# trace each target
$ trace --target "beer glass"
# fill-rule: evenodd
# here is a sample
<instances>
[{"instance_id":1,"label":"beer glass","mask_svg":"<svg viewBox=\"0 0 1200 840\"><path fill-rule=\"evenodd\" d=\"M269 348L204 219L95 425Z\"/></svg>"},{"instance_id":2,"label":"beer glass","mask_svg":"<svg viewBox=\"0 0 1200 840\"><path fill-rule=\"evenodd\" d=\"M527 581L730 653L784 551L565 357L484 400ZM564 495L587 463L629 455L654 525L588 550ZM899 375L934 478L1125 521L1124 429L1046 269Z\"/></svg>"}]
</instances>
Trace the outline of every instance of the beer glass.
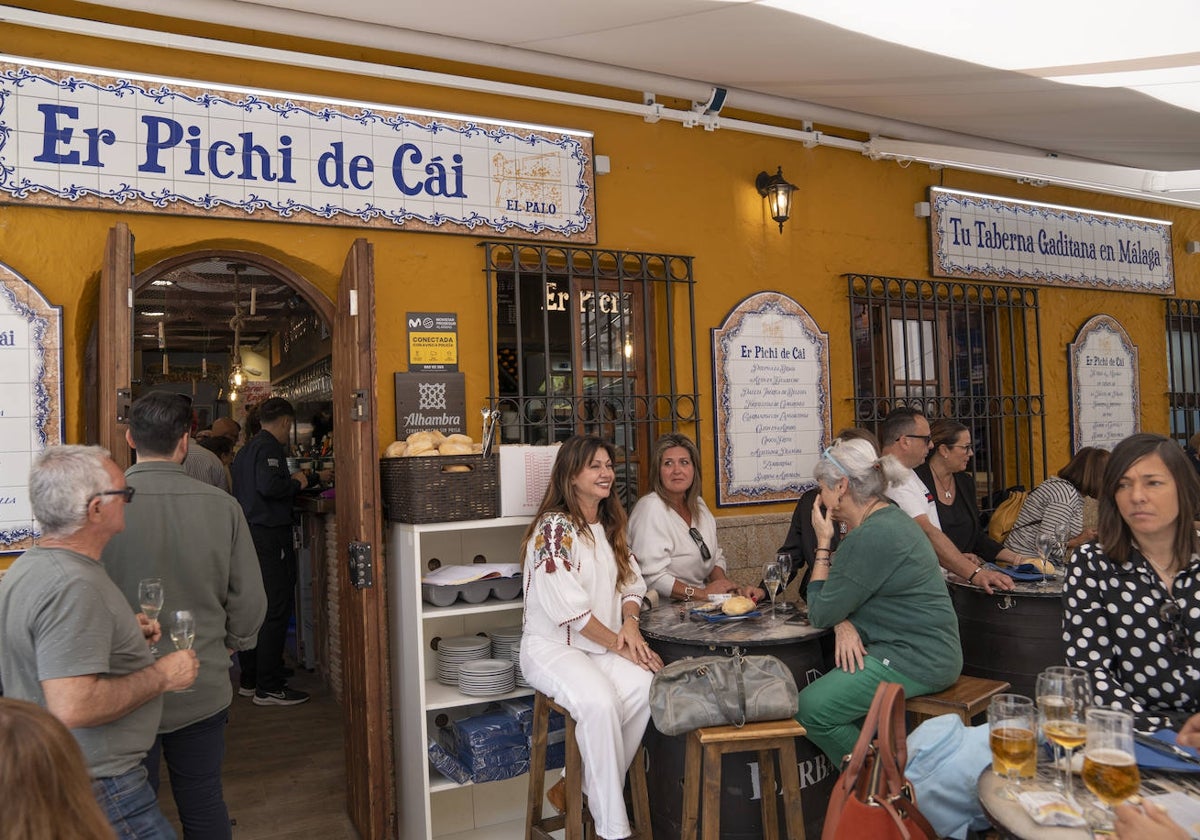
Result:
<instances>
[{"instance_id":1,"label":"beer glass","mask_svg":"<svg viewBox=\"0 0 1200 840\"><path fill-rule=\"evenodd\" d=\"M1112 819L1111 808L1121 803L1136 793L1140 786L1140 776L1135 758L1133 734L1133 716L1128 712L1115 709L1091 708L1086 711L1086 743L1082 775L1085 786L1103 803L1107 818Z\"/></svg>"},{"instance_id":2,"label":"beer glass","mask_svg":"<svg viewBox=\"0 0 1200 840\"><path fill-rule=\"evenodd\" d=\"M1060 769L1063 789L1067 800L1075 804L1072 789L1072 762L1074 749L1085 744L1087 731L1084 713L1092 705L1092 690L1089 676L1083 669L1065 666L1054 666L1045 670L1038 675L1036 692L1042 730L1046 738L1065 752L1065 760Z\"/></svg>"},{"instance_id":3,"label":"beer glass","mask_svg":"<svg viewBox=\"0 0 1200 840\"><path fill-rule=\"evenodd\" d=\"M1036 720L1034 703L1029 697L1013 694L998 694L991 699L988 710L989 741L991 746L993 772L1006 778L1010 784L1005 786L1003 797L1011 800L1016 799L1020 792L1021 778L1036 775Z\"/></svg>"}]
</instances>

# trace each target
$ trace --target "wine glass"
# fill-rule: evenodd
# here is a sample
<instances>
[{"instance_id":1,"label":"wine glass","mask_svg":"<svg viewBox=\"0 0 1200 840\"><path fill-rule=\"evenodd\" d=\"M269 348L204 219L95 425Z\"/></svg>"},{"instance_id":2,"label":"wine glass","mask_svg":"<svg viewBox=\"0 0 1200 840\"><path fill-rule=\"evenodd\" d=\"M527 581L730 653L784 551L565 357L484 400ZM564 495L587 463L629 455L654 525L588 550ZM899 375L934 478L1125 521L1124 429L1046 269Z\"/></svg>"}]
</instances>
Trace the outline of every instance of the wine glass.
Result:
<instances>
[{"instance_id":1,"label":"wine glass","mask_svg":"<svg viewBox=\"0 0 1200 840\"><path fill-rule=\"evenodd\" d=\"M1085 786L1103 803L1103 812L1110 823L1112 818L1111 808L1121 803L1137 792L1140 786L1140 776L1135 758L1133 732L1133 716L1128 712L1116 709L1090 708L1086 710L1086 743L1082 775Z\"/></svg>"},{"instance_id":2,"label":"wine glass","mask_svg":"<svg viewBox=\"0 0 1200 840\"><path fill-rule=\"evenodd\" d=\"M989 739L991 748L993 772L1006 778L1008 782L1002 795L1007 799L1014 800L1019 796L1022 776L1033 777L1036 773L1036 739L1035 708L1033 700L1025 696L1013 694L998 694L991 699L988 710Z\"/></svg>"},{"instance_id":3,"label":"wine glass","mask_svg":"<svg viewBox=\"0 0 1200 840\"><path fill-rule=\"evenodd\" d=\"M189 610L178 610L170 613L170 637L177 650L184 650L191 649L194 643L195 633L195 619L193 613ZM190 693L193 689L188 688L177 690L176 693Z\"/></svg>"},{"instance_id":4,"label":"wine glass","mask_svg":"<svg viewBox=\"0 0 1200 840\"><path fill-rule=\"evenodd\" d=\"M779 566L781 574L781 591L787 588L791 576L793 560L790 554L781 552L777 554L775 562ZM779 602L776 608L778 612L786 614L790 613L796 610L796 606L785 599Z\"/></svg>"},{"instance_id":5,"label":"wine glass","mask_svg":"<svg viewBox=\"0 0 1200 840\"><path fill-rule=\"evenodd\" d=\"M1053 743L1062 748L1065 754L1065 761L1061 768L1064 792L1067 800L1075 804L1072 788L1072 762L1074 749L1085 744L1087 735L1085 711L1093 703L1090 679L1087 673L1081 669L1065 666L1053 666L1038 675L1036 692L1043 735Z\"/></svg>"},{"instance_id":6,"label":"wine glass","mask_svg":"<svg viewBox=\"0 0 1200 840\"><path fill-rule=\"evenodd\" d=\"M1036 538L1036 542L1039 556L1053 568L1057 568L1055 561L1057 550L1057 541L1054 534L1047 532L1039 532ZM1042 579L1039 583L1039 588L1048 588L1048 583L1047 572L1043 571Z\"/></svg>"},{"instance_id":7,"label":"wine glass","mask_svg":"<svg viewBox=\"0 0 1200 840\"><path fill-rule=\"evenodd\" d=\"M141 612L145 614L150 621L156 621L164 603L164 593L162 580L158 578L147 578L139 581L138 588L138 596ZM152 643L149 649L153 655L158 655L157 645Z\"/></svg>"},{"instance_id":8,"label":"wine glass","mask_svg":"<svg viewBox=\"0 0 1200 840\"><path fill-rule=\"evenodd\" d=\"M773 560L765 564L763 574L763 583L771 599L772 605L771 615L772 619L777 619L776 606L775 604L776 598L782 588L783 582L782 571L777 561Z\"/></svg>"}]
</instances>

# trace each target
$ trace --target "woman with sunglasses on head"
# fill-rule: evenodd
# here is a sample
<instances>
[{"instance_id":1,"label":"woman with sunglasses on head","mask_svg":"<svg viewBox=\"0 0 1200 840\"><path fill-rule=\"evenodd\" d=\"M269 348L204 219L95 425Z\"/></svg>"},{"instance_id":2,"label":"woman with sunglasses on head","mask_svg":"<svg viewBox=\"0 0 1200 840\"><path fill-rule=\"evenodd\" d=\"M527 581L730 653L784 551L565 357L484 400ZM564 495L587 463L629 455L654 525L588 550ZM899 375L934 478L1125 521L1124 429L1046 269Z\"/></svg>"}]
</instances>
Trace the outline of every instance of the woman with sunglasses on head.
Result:
<instances>
[{"instance_id":1,"label":"woman with sunglasses on head","mask_svg":"<svg viewBox=\"0 0 1200 840\"><path fill-rule=\"evenodd\" d=\"M977 565L998 560L1014 566L1022 562L1020 555L1002 546L989 537L980 522L975 480L967 468L974 453L970 430L964 424L948 419L940 419L933 422L930 429L932 447L925 462L914 470L935 498L940 527L956 548Z\"/></svg>"},{"instance_id":2,"label":"woman with sunglasses on head","mask_svg":"<svg viewBox=\"0 0 1200 840\"><path fill-rule=\"evenodd\" d=\"M656 441L652 466L652 491L641 498L634 507L629 522L631 545L648 588L657 591L661 597L679 600L703 600L709 595L732 593L746 594L758 601L765 593L750 586L745 591L727 576L726 560L717 540L715 519L700 496L701 481L696 444L684 434L665 434Z\"/></svg>"},{"instance_id":3,"label":"woman with sunglasses on head","mask_svg":"<svg viewBox=\"0 0 1200 840\"><path fill-rule=\"evenodd\" d=\"M1200 480L1180 446L1164 436L1143 433L1127 437L1113 449L1104 473L1099 501L1098 541L1081 545L1072 554L1064 584L1066 662L1090 672L1097 705L1120 707L1136 715L1138 728L1178 727L1200 704L1200 672L1194 657L1200 647L1200 550L1194 524L1200 504Z\"/></svg>"}]
</instances>

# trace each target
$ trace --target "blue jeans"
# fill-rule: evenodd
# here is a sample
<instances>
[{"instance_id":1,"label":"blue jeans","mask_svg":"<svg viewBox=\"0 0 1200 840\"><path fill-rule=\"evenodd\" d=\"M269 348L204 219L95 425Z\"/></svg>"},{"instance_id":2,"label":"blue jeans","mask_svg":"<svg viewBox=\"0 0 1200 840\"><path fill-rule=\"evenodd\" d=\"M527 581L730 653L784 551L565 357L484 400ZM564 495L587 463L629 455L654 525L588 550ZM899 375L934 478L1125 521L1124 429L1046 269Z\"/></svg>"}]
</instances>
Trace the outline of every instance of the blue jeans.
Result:
<instances>
[{"instance_id":1,"label":"blue jeans","mask_svg":"<svg viewBox=\"0 0 1200 840\"><path fill-rule=\"evenodd\" d=\"M221 774L225 748L224 736L228 718L228 707L216 714L176 731L159 735L144 761L152 788L157 794L160 775L160 758L165 758L170 779L172 792L179 815L185 840L230 840L232 836L229 814L223 796Z\"/></svg>"},{"instance_id":2,"label":"blue jeans","mask_svg":"<svg viewBox=\"0 0 1200 840\"><path fill-rule=\"evenodd\" d=\"M177 835L159 809L155 793L149 784L146 768L139 766L121 776L93 779L92 783L93 793L114 829L119 840L176 840Z\"/></svg>"}]
</instances>

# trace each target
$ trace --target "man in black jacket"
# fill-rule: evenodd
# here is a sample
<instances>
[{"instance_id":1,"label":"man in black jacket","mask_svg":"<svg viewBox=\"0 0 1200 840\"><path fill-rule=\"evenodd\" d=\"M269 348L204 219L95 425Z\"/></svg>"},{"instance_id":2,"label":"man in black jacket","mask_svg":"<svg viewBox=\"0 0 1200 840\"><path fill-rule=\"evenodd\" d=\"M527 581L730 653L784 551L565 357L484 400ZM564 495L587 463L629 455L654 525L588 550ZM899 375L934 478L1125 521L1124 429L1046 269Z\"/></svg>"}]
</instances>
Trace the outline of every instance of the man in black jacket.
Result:
<instances>
[{"instance_id":1,"label":"man in black jacket","mask_svg":"<svg viewBox=\"0 0 1200 840\"><path fill-rule=\"evenodd\" d=\"M267 599L267 614L259 632L256 649L238 653L242 673L239 695L252 696L254 704L288 706L306 702L310 697L307 693L289 688L285 680L283 653L288 624L294 607L294 594L297 577L297 562L292 535L294 495L309 485L308 473L300 471L288 474L286 446L296 417L293 406L285 399L273 397L261 404L258 414L262 429L237 453L232 466L234 495L243 508L257 553Z\"/></svg>"}]
</instances>

